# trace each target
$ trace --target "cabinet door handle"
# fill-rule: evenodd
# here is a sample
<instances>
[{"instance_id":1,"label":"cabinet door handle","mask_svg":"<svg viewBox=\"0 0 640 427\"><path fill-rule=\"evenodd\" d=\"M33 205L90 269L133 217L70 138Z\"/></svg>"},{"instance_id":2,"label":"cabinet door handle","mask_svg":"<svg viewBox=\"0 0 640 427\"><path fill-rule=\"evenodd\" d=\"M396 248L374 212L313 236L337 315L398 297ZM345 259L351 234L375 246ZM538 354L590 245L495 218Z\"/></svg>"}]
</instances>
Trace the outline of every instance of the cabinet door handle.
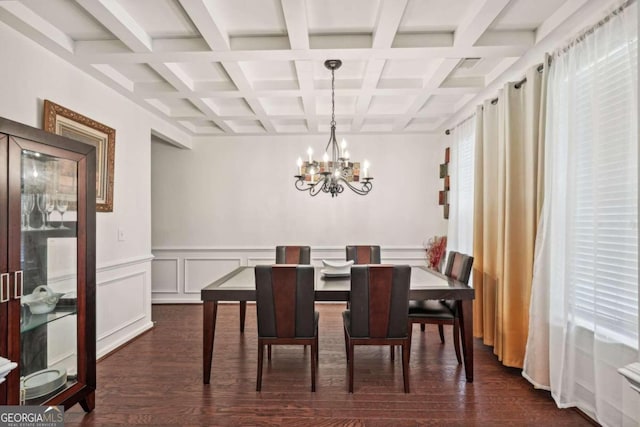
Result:
<instances>
[{"instance_id":1,"label":"cabinet door handle","mask_svg":"<svg viewBox=\"0 0 640 427\"><path fill-rule=\"evenodd\" d=\"M14 273L14 298L16 299L20 299L23 295L23 272L24 271L20 270ZM19 286L18 288L18 284L19 282ZM19 276L19 281L18 279ZM19 288L19 293L18 291Z\"/></svg>"},{"instance_id":2,"label":"cabinet door handle","mask_svg":"<svg viewBox=\"0 0 640 427\"><path fill-rule=\"evenodd\" d=\"M3 303L9 301L10 297L9 296L10 291L9 284L9 273L2 273L0 276L0 303Z\"/></svg>"}]
</instances>

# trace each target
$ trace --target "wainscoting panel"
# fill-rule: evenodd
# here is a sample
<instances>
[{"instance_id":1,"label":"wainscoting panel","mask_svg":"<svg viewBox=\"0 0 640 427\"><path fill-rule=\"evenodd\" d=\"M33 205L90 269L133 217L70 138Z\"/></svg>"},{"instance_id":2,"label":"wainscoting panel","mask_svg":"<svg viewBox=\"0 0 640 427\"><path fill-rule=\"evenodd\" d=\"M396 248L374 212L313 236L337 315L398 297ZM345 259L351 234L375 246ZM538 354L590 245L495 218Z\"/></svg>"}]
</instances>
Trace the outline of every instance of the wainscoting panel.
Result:
<instances>
[{"instance_id":1,"label":"wainscoting panel","mask_svg":"<svg viewBox=\"0 0 640 427\"><path fill-rule=\"evenodd\" d=\"M192 247L159 247L152 250L154 257L152 264L152 303L201 303L200 294L201 289L239 266L269 265L275 263L275 247L265 248L228 248L216 247L210 248ZM383 247L381 251L382 262L392 264L426 265L424 247ZM336 261L345 259L345 247L341 246L337 247L311 247L311 263L315 266L322 266L322 259Z\"/></svg>"},{"instance_id":2,"label":"wainscoting panel","mask_svg":"<svg viewBox=\"0 0 640 427\"><path fill-rule=\"evenodd\" d=\"M184 258L184 294L197 294L199 298L201 289L205 287L223 276L229 272L242 265L242 259L238 258Z\"/></svg>"},{"instance_id":3,"label":"wainscoting panel","mask_svg":"<svg viewBox=\"0 0 640 427\"><path fill-rule=\"evenodd\" d=\"M179 270L179 260L176 256L175 258L155 258L152 263L153 291L155 293L169 293L174 294L179 292L178 284Z\"/></svg>"},{"instance_id":4,"label":"wainscoting panel","mask_svg":"<svg viewBox=\"0 0 640 427\"><path fill-rule=\"evenodd\" d=\"M148 256L97 267L96 305L97 358L101 357L154 326L151 319L151 273L152 267L151 256ZM160 265L162 269L171 264L171 261L161 261ZM172 287L175 282L175 278L169 281Z\"/></svg>"}]
</instances>

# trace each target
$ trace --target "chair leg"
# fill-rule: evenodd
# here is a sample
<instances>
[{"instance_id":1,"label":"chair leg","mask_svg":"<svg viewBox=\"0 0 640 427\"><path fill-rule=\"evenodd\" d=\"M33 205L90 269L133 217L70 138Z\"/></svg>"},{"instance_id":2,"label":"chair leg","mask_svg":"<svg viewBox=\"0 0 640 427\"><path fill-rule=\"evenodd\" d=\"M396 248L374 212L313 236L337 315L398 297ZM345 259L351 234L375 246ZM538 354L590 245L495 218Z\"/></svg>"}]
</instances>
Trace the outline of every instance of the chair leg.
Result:
<instances>
[{"instance_id":1,"label":"chair leg","mask_svg":"<svg viewBox=\"0 0 640 427\"><path fill-rule=\"evenodd\" d=\"M408 339L407 341L403 343L401 347L402 355L403 374L404 392L409 393L410 392L409 379L409 365L410 347Z\"/></svg>"},{"instance_id":2,"label":"chair leg","mask_svg":"<svg viewBox=\"0 0 640 427\"><path fill-rule=\"evenodd\" d=\"M244 331L245 322L246 314L246 301L240 301L239 307L240 311L240 333L242 334Z\"/></svg>"},{"instance_id":3,"label":"chair leg","mask_svg":"<svg viewBox=\"0 0 640 427\"><path fill-rule=\"evenodd\" d=\"M454 347L458 363L459 364L463 363L462 362L460 348L460 332L459 323L456 318L454 322L453 329L453 333Z\"/></svg>"},{"instance_id":4,"label":"chair leg","mask_svg":"<svg viewBox=\"0 0 640 427\"><path fill-rule=\"evenodd\" d=\"M348 356L349 364L348 362L349 382L349 393L353 393L354 373L354 347L353 343L350 339L349 341L348 348Z\"/></svg>"},{"instance_id":5,"label":"chair leg","mask_svg":"<svg viewBox=\"0 0 640 427\"><path fill-rule=\"evenodd\" d=\"M439 336L440 334L441 343L445 343L445 341L443 329L443 325L441 324L439 324L438 326Z\"/></svg>"},{"instance_id":6,"label":"chair leg","mask_svg":"<svg viewBox=\"0 0 640 427\"><path fill-rule=\"evenodd\" d=\"M343 328L344 334L345 347L345 351L346 355L347 363L349 363L349 354L348 339L348 335L346 329L347 328Z\"/></svg>"},{"instance_id":7,"label":"chair leg","mask_svg":"<svg viewBox=\"0 0 640 427\"><path fill-rule=\"evenodd\" d=\"M396 346L392 345L390 347L390 360L393 361L395 360L395 347Z\"/></svg>"},{"instance_id":8,"label":"chair leg","mask_svg":"<svg viewBox=\"0 0 640 427\"><path fill-rule=\"evenodd\" d=\"M420 324L420 329L423 333L424 332L426 328L424 327L427 326L423 323Z\"/></svg>"},{"instance_id":9,"label":"chair leg","mask_svg":"<svg viewBox=\"0 0 640 427\"><path fill-rule=\"evenodd\" d=\"M408 354L408 358L410 362L411 351L412 341L412 328L413 324L410 320L409 322L408 329L408 348L407 350Z\"/></svg>"},{"instance_id":10,"label":"chair leg","mask_svg":"<svg viewBox=\"0 0 640 427\"><path fill-rule=\"evenodd\" d=\"M263 342L259 338L258 347L258 359L257 374L256 391L261 391L262 374L263 362L264 346Z\"/></svg>"},{"instance_id":11,"label":"chair leg","mask_svg":"<svg viewBox=\"0 0 640 427\"><path fill-rule=\"evenodd\" d=\"M317 346L318 348L317 336L311 345L311 353L310 357L311 361L311 391L314 392L316 391L316 376L317 354Z\"/></svg>"},{"instance_id":12,"label":"chair leg","mask_svg":"<svg viewBox=\"0 0 640 427\"><path fill-rule=\"evenodd\" d=\"M267 345L268 360L271 361L272 351L272 347L270 343L269 345Z\"/></svg>"}]
</instances>

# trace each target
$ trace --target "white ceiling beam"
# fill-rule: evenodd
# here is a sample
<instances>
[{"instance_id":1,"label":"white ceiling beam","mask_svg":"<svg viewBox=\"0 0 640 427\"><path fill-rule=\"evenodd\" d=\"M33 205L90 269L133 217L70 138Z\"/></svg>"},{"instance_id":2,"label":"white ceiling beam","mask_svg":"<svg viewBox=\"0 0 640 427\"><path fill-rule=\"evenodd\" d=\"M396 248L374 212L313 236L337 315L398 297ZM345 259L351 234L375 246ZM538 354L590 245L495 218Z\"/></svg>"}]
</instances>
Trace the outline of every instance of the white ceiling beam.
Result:
<instances>
[{"instance_id":1,"label":"white ceiling beam","mask_svg":"<svg viewBox=\"0 0 640 427\"><path fill-rule=\"evenodd\" d=\"M194 82L183 71L178 64L171 63L169 64L159 64L151 63L150 66L154 70L177 90L183 94L182 98L186 99L190 102L205 116L226 132L233 133L233 132L212 108L200 98L193 95L193 88ZM194 129L185 126L192 131Z\"/></svg>"},{"instance_id":2,"label":"white ceiling beam","mask_svg":"<svg viewBox=\"0 0 640 427\"><path fill-rule=\"evenodd\" d=\"M250 83L240 66L237 62L223 62L222 65L238 89L246 94L245 100L254 112L264 128L269 133L275 134L276 133L275 129L262 105L257 96L252 95L253 91Z\"/></svg>"},{"instance_id":3,"label":"white ceiling beam","mask_svg":"<svg viewBox=\"0 0 640 427\"><path fill-rule=\"evenodd\" d=\"M62 31L41 17L19 1L4 1L0 3L0 19L26 36L46 48L60 55L70 54L74 52L74 41Z\"/></svg>"},{"instance_id":4,"label":"white ceiling beam","mask_svg":"<svg viewBox=\"0 0 640 427\"><path fill-rule=\"evenodd\" d=\"M556 29L570 17L580 10L589 0L568 0L559 8L537 28L535 44L537 44L553 33Z\"/></svg>"},{"instance_id":5,"label":"white ceiling beam","mask_svg":"<svg viewBox=\"0 0 640 427\"><path fill-rule=\"evenodd\" d=\"M394 123L393 130L400 133L415 116L433 94L434 91L439 88L441 84L455 68L460 60L456 58L457 59L442 59L438 61L434 71L426 80L425 86L423 90L416 98L406 112L398 119Z\"/></svg>"},{"instance_id":6,"label":"white ceiling beam","mask_svg":"<svg viewBox=\"0 0 640 427\"><path fill-rule=\"evenodd\" d=\"M392 45L403 15L407 5L408 0L383 0L378 10L377 21L373 32L372 49L389 49ZM373 97L372 90L376 88L384 67L386 61L378 59L370 59L367 64L362 84L362 91L357 100L355 118L351 124L351 131L356 132L361 129Z\"/></svg>"},{"instance_id":7,"label":"white ceiling beam","mask_svg":"<svg viewBox=\"0 0 640 427\"><path fill-rule=\"evenodd\" d=\"M496 79L512 66L520 57L506 57L499 62L489 73L485 75L485 81L484 85L485 87L492 83Z\"/></svg>"},{"instance_id":8,"label":"white ceiling beam","mask_svg":"<svg viewBox=\"0 0 640 427\"><path fill-rule=\"evenodd\" d=\"M295 61L296 72L300 88L300 95L302 98L304 111L308 129L311 131L317 131L318 127L318 120L314 92L313 69L313 65L311 61Z\"/></svg>"},{"instance_id":9,"label":"white ceiling beam","mask_svg":"<svg viewBox=\"0 0 640 427\"><path fill-rule=\"evenodd\" d=\"M173 63L149 63L148 65L177 90L186 93L193 91L193 80L189 78L177 64Z\"/></svg>"},{"instance_id":10,"label":"white ceiling beam","mask_svg":"<svg viewBox=\"0 0 640 427\"><path fill-rule=\"evenodd\" d=\"M179 0L181 5L204 39L212 50L230 50L230 42L228 33L225 29L222 24L213 18L214 14L212 8L212 4L205 0Z\"/></svg>"},{"instance_id":11,"label":"white ceiling beam","mask_svg":"<svg viewBox=\"0 0 640 427\"><path fill-rule=\"evenodd\" d=\"M289 40L290 48L295 50L300 49L309 49L309 39L307 17L306 6L304 1L296 0L281 0L281 3L285 20Z\"/></svg>"},{"instance_id":12,"label":"white ceiling beam","mask_svg":"<svg viewBox=\"0 0 640 427\"><path fill-rule=\"evenodd\" d=\"M185 62L206 63L228 61L281 61L312 60L323 61L328 58L348 58L352 60L387 59L406 59L410 60L421 59L426 60L446 57L451 58L522 56L527 50L526 46L473 46L453 47L431 47L397 48L373 50L369 49L320 49L298 50L269 50L247 51L193 51L189 52L179 51L156 53L135 53L91 52L88 48L76 54L77 59L87 63L100 63L123 64L158 62Z\"/></svg>"},{"instance_id":13,"label":"white ceiling beam","mask_svg":"<svg viewBox=\"0 0 640 427\"><path fill-rule=\"evenodd\" d=\"M494 31L492 30L486 30L474 45L479 46L514 46L516 45L530 47L534 45L536 38L535 31L531 30L505 31L507 30Z\"/></svg>"},{"instance_id":14,"label":"white ceiling beam","mask_svg":"<svg viewBox=\"0 0 640 427\"><path fill-rule=\"evenodd\" d=\"M454 46L473 46L504 8L509 4L510 0L475 0L467 10L466 14L462 19L454 35Z\"/></svg>"},{"instance_id":15,"label":"white ceiling beam","mask_svg":"<svg viewBox=\"0 0 640 427\"><path fill-rule=\"evenodd\" d=\"M115 0L76 0L82 7L134 52L152 52L152 39L130 14Z\"/></svg>"},{"instance_id":16,"label":"white ceiling beam","mask_svg":"<svg viewBox=\"0 0 640 427\"><path fill-rule=\"evenodd\" d=\"M384 68L385 62L384 60L370 60L367 65L362 86L362 90L357 100L355 112L355 117L351 125L351 130L356 132L360 130L363 123L373 96L373 91L375 88Z\"/></svg>"},{"instance_id":17,"label":"white ceiling beam","mask_svg":"<svg viewBox=\"0 0 640 427\"><path fill-rule=\"evenodd\" d=\"M294 0L281 0L290 47L294 50L309 50L309 38L306 6L304 1ZM318 121L315 98L314 94L313 63L307 60L295 61L295 65L298 84L303 103L306 123L308 130L315 132L318 130Z\"/></svg>"},{"instance_id":18,"label":"white ceiling beam","mask_svg":"<svg viewBox=\"0 0 640 427\"><path fill-rule=\"evenodd\" d=\"M227 124L215 111L212 107L207 101L200 98L194 97L188 98L198 109L204 113L206 117L217 125L221 129L228 134L233 134L233 131Z\"/></svg>"},{"instance_id":19,"label":"white ceiling beam","mask_svg":"<svg viewBox=\"0 0 640 427\"><path fill-rule=\"evenodd\" d=\"M129 79L109 65L103 64L94 64L93 68L99 71L116 83L129 92L133 92L135 87L134 82Z\"/></svg>"},{"instance_id":20,"label":"white ceiling beam","mask_svg":"<svg viewBox=\"0 0 640 427\"><path fill-rule=\"evenodd\" d=\"M390 48L392 44L407 5L408 0L383 0L378 11L377 23L374 29L372 47L374 49L385 48Z\"/></svg>"}]
</instances>

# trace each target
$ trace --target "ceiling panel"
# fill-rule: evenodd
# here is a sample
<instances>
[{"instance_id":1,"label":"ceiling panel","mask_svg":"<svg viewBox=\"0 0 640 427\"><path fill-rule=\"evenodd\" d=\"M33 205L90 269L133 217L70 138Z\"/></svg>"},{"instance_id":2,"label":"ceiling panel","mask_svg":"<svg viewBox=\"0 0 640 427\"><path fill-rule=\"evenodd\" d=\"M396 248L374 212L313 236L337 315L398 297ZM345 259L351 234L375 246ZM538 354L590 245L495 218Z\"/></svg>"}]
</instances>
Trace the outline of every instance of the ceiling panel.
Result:
<instances>
[{"instance_id":1,"label":"ceiling panel","mask_svg":"<svg viewBox=\"0 0 640 427\"><path fill-rule=\"evenodd\" d=\"M68 35L72 40L110 40L115 38L111 32L92 16L74 3L67 0L24 0L22 3L34 12Z\"/></svg>"},{"instance_id":2,"label":"ceiling panel","mask_svg":"<svg viewBox=\"0 0 640 427\"><path fill-rule=\"evenodd\" d=\"M347 1L343 0L305 0L307 15L307 23L310 34L353 34L372 33L375 25L380 3L380 0L351 0Z\"/></svg>"},{"instance_id":3,"label":"ceiling panel","mask_svg":"<svg viewBox=\"0 0 640 427\"><path fill-rule=\"evenodd\" d=\"M465 13L471 5L480 0L409 0L401 22L399 28L399 32L425 32L454 31L457 27Z\"/></svg>"},{"instance_id":4,"label":"ceiling panel","mask_svg":"<svg viewBox=\"0 0 640 427\"><path fill-rule=\"evenodd\" d=\"M200 35L198 31L177 0L117 0L145 31L151 38L159 38L192 37Z\"/></svg>"},{"instance_id":5,"label":"ceiling panel","mask_svg":"<svg viewBox=\"0 0 640 427\"><path fill-rule=\"evenodd\" d=\"M225 29L229 36L283 35L287 32L281 5L280 0L239 0L235 1L223 0L209 0L212 10L215 10L215 20L218 21L220 26Z\"/></svg>"},{"instance_id":6,"label":"ceiling panel","mask_svg":"<svg viewBox=\"0 0 640 427\"><path fill-rule=\"evenodd\" d=\"M490 27L493 30L535 30L568 0L538 0L534 1L528 0L511 0L509 4L496 19Z\"/></svg>"}]
</instances>

